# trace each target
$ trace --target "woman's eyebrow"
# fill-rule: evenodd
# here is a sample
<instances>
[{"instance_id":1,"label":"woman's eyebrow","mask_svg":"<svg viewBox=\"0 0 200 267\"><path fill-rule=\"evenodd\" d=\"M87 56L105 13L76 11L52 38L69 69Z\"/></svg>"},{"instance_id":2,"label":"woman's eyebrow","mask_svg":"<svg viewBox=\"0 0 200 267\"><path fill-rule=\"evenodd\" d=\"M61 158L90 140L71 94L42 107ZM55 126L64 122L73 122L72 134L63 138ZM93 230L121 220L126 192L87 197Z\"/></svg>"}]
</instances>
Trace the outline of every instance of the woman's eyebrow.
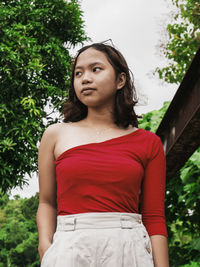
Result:
<instances>
[{"instance_id":1,"label":"woman's eyebrow","mask_svg":"<svg viewBox=\"0 0 200 267\"><path fill-rule=\"evenodd\" d=\"M92 63L87 66L89 67L93 67L95 65L104 65L102 62L98 61L93 63ZM79 66L79 65L74 68L76 69L83 69L84 67L83 66Z\"/></svg>"}]
</instances>

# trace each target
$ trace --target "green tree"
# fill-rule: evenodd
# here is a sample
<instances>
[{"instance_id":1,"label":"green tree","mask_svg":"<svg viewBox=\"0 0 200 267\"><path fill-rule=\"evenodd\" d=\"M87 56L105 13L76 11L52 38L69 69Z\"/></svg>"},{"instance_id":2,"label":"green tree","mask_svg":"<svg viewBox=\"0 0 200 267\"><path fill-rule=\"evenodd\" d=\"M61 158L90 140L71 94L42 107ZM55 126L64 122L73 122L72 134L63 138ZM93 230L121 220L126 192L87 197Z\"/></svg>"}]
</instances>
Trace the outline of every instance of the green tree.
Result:
<instances>
[{"instance_id":1,"label":"green tree","mask_svg":"<svg viewBox=\"0 0 200 267\"><path fill-rule=\"evenodd\" d=\"M169 40L167 43L162 45L163 49L162 52L169 61L169 63L166 67L162 68L157 68L155 72L159 74L159 77L167 82L172 83L177 83L179 84L182 80L191 61L197 50L200 45L200 0L171 0L173 4L177 6L177 13L174 17L173 23L168 25L167 29Z\"/></svg>"},{"instance_id":2,"label":"green tree","mask_svg":"<svg viewBox=\"0 0 200 267\"><path fill-rule=\"evenodd\" d=\"M68 49L87 39L83 29L82 13L79 4L77 0L68 1L62 0L4 0L0 2L0 81L1 86L0 103L0 188L4 192L18 185L22 187L26 183L25 178L25 174L31 175L37 168L37 144L46 125L58 121L58 116L54 120L49 113L52 112L61 111L62 104L67 95L67 90L69 83L71 58Z\"/></svg>"},{"instance_id":3,"label":"green tree","mask_svg":"<svg viewBox=\"0 0 200 267\"><path fill-rule=\"evenodd\" d=\"M15 200L8 200L5 205L0 207L0 259L0 267L10 266L15 267L40 267L40 262L39 255L37 250L38 244L38 236L36 224L36 213L38 205L38 194L35 196L28 199L22 199L17 196ZM2 202L4 202L5 196Z\"/></svg>"}]
</instances>

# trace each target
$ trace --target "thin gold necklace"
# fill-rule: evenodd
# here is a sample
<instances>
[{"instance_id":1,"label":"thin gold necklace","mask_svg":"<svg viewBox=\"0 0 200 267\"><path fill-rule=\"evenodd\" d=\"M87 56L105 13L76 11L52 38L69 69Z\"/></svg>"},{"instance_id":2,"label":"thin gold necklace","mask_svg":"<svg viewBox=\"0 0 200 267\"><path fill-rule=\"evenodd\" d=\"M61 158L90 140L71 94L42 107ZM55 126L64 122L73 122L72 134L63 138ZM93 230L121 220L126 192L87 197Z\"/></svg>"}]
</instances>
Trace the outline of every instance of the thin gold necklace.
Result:
<instances>
[{"instance_id":1,"label":"thin gold necklace","mask_svg":"<svg viewBox=\"0 0 200 267\"><path fill-rule=\"evenodd\" d=\"M94 129L96 133L97 136L98 134L98 136L103 133L109 130L114 129L116 128L110 127L106 128L102 130L100 130L96 128L91 127L93 128L91 129Z\"/></svg>"}]
</instances>

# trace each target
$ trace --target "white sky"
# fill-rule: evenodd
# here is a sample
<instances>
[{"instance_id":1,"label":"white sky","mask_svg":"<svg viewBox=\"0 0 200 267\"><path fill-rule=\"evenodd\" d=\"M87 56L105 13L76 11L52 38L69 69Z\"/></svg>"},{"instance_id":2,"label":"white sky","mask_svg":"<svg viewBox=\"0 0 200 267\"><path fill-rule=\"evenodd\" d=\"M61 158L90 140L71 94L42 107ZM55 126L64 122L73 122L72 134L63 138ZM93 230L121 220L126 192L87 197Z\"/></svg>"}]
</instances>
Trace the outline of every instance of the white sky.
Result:
<instances>
[{"instance_id":1,"label":"white sky","mask_svg":"<svg viewBox=\"0 0 200 267\"><path fill-rule=\"evenodd\" d=\"M134 75L136 90L141 104L145 102L146 104L135 107L136 113L139 114L145 113L162 107L164 101L168 101L172 99L178 87L177 85L164 84L151 74L154 69L158 66L164 66L166 63L164 57L159 56L158 45L161 40L166 40L166 27L172 12L171 0L150 0L152 1L142 0L81 0L81 7L84 13L85 29L89 37L92 38L92 42L101 42L111 38L116 48L120 50L126 59L128 64ZM38 185L37 174L30 181L30 185L22 190L16 189L12 190L12 195L18 194L22 197L30 197L39 191Z\"/></svg>"}]
</instances>

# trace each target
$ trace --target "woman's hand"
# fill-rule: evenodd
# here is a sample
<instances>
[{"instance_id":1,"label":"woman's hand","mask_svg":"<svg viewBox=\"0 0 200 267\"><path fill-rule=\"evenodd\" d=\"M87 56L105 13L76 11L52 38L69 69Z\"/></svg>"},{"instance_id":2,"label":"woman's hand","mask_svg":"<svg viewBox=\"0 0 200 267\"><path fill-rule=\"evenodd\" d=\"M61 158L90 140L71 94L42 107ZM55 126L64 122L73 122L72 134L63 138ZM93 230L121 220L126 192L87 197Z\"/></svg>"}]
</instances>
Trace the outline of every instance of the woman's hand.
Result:
<instances>
[{"instance_id":1,"label":"woman's hand","mask_svg":"<svg viewBox=\"0 0 200 267\"><path fill-rule=\"evenodd\" d=\"M43 244L39 244L38 249L38 251L40 256L40 260L41 262L44 255L47 250L51 245L52 244L48 241L46 242L41 243Z\"/></svg>"}]
</instances>

